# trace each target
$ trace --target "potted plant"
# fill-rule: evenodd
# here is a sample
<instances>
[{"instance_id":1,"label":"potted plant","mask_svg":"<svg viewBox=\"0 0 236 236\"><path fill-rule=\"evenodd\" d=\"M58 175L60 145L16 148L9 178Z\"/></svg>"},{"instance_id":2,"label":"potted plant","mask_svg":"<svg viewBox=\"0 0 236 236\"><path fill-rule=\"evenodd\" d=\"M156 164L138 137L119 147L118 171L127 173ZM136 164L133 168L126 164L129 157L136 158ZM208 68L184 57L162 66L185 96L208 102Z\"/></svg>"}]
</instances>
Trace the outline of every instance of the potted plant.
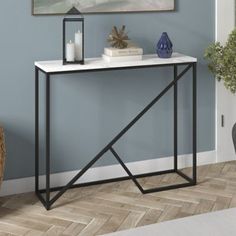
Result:
<instances>
[{"instance_id":1,"label":"potted plant","mask_svg":"<svg viewBox=\"0 0 236 236\"><path fill-rule=\"evenodd\" d=\"M208 66L210 71L214 74L216 79L219 81L223 81L224 85L228 90L234 94L236 93L236 29L234 29L229 36L229 37L225 45L226 46L221 45L219 42L212 44L205 50L205 54L204 56L209 62ZM235 150L236 150L236 123L232 129L232 133Z\"/></svg>"},{"instance_id":2,"label":"potted plant","mask_svg":"<svg viewBox=\"0 0 236 236\"><path fill-rule=\"evenodd\" d=\"M3 176L5 163L5 158L6 154L5 147L5 143L3 129L4 128L0 127L0 186L1 188L1 184L3 180Z\"/></svg>"},{"instance_id":3,"label":"potted plant","mask_svg":"<svg viewBox=\"0 0 236 236\"><path fill-rule=\"evenodd\" d=\"M215 76L218 81L223 81L226 88L232 92L232 93L236 93L236 29L234 29L231 34L230 34L225 46L221 45L219 42L212 44L206 49L204 57L209 61L209 65L208 66L210 70Z\"/></svg>"}]
</instances>

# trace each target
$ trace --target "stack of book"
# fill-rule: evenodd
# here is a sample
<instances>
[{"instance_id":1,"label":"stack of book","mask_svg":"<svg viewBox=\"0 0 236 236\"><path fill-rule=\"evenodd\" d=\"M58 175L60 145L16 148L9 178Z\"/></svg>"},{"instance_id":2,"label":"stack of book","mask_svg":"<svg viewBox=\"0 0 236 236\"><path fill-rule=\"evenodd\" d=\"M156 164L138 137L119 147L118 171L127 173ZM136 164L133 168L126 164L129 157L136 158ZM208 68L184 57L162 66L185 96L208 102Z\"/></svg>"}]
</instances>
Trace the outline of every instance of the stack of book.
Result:
<instances>
[{"instance_id":1,"label":"stack of book","mask_svg":"<svg viewBox=\"0 0 236 236\"><path fill-rule=\"evenodd\" d=\"M104 53L102 56L105 61L110 62L118 62L129 61L133 61L142 60L143 53L143 49L138 47L129 47L124 49L110 48L104 48Z\"/></svg>"}]
</instances>

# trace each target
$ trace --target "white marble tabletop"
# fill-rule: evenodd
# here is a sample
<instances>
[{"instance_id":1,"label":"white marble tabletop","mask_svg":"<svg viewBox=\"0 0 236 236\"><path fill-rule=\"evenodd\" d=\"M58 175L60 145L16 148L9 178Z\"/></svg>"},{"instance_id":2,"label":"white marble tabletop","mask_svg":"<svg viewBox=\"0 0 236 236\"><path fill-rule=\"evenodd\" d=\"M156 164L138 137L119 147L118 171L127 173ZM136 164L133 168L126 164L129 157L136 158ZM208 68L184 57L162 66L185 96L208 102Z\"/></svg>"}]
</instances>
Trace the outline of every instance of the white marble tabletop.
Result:
<instances>
[{"instance_id":1,"label":"white marble tabletop","mask_svg":"<svg viewBox=\"0 0 236 236\"><path fill-rule=\"evenodd\" d=\"M190 63L197 62L196 58L178 53L173 53L171 58L165 59L159 58L157 55L153 54L144 55L142 60L133 61L115 62L110 63L105 61L100 57L101 58L93 58L85 59L85 63L84 65L74 64L63 65L62 60L42 61L35 62L35 65L43 71L47 73L57 73L81 71L88 71L110 69L130 67L139 67L165 65L177 64Z\"/></svg>"}]
</instances>

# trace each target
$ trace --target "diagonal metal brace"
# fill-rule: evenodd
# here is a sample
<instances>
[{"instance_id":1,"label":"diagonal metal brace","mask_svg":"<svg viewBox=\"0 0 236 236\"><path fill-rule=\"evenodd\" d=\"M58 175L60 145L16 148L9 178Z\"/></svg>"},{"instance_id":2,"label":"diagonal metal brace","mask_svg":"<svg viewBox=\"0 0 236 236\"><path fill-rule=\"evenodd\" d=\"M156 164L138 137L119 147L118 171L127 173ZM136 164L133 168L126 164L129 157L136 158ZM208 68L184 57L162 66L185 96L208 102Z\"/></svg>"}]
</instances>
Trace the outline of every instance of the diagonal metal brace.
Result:
<instances>
[{"instance_id":1,"label":"diagonal metal brace","mask_svg":"<svg viewBox=\"0 0 236 236\"><path fill-rule=\"evenodd\" d=\"M145 113L151 109L161 98L164 95L184 76L189 70L189 69L193 67L193 64L189 64L180 74L176 76L176 77L173 81L169 83L167 87L162 90L146 107L124 128L123 128L121 132L113 138L111 142L106 145L85 167L66 185L50 200L50 206L67 191L67 189L71 188L76 181L83 175L84 175L86 171L94 165L106 152L110 150L125 170L127 173L132 179L143 194L145 191L137 181L130 171L129 171L127 167L122 165L121 162L124 164L119 157L112 147L133 125L143 117Z\"/></svg>"},{"instance_id":2,"label":"diagonal metal brace","mask_svg":"<svg viewBox=\"0 0 236 236\"><path fill-rule=\"evenodd\" d=\"M131 172L122 160L117 153L113 148L112 146L110 149L111 153L112 153L123 168L130 177L132 180L142 193L144 193L144 189L142 187Z\"/></svg>"}]
</instances>

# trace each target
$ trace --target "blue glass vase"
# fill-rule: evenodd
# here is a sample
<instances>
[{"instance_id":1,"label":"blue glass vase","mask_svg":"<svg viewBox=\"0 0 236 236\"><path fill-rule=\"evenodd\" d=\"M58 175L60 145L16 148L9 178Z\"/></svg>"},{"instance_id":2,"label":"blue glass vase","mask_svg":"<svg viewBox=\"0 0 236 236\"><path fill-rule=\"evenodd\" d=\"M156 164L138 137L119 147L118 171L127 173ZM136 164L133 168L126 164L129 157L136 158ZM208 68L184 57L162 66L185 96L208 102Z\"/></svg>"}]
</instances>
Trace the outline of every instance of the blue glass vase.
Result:
<instances>
[{"instance_id":1,"label":"blue glass vase","mask_svg":"<svg viewBox=\"0 0 236 236\"><path fill-rule=\"evenodd\" d=\"M170 39L169 38L168 34L165 32L163 32L161 37L157 44L156 50L157 54L160 58L170 58L173 52L173 45Z\"/></svg>"}]
</instances>

